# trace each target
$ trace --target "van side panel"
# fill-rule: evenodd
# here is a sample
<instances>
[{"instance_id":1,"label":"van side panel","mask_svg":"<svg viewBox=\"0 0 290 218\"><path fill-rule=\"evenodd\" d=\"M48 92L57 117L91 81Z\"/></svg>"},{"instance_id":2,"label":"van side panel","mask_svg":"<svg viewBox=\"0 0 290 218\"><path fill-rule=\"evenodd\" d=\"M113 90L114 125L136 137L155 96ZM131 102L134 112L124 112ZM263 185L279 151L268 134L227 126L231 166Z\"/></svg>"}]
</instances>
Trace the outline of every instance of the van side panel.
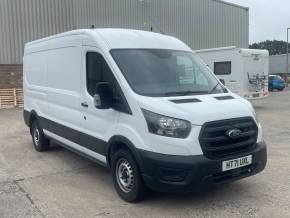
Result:
<instances>
[{"instance_id":1,"label":"van side panel","mask_svg":"<svg viewBox=\"0 0 290 218\"><path fill-rule=\"evenodd\" d=\"M71 46L47 51L46 53L47 75L47 81L48 85L47 94L47 98L49 103L48 108L48 119L74 129L78 129L80 124L80 76L81 54L81 46Z\"/></svg>"},{"instance_id":2,"label":"van side panel","mask_svg":"<svg viewBox=\"0 0 290 218\"><path fill-rule=\"evenodd\" d=\"M45 58L41 52L34 53L28 54L24 56L23 78L24 96L24 109L28 111L32 111L33 110L37 111L38 115L43 115L47 114L48 109L47 96L47 90L46 71L46 67Z\"/></svg>"},{"instance_id":3,"label":"van side panel","mask_svg":"<svg viewBox=\"0 0 290 218\"><path fill-rule=\"evenodd\" d=\"M34 43L29 43L26 45L24 59L24 110L28 112L35 111L38 116L46 119L42 119L43 127L55 133L64 131L49 123L48 121L54 121L54 123L58 123L73 129L79 129L80 121L80 84L81 75L80 71L81 65L81 55L82 35L73 35L71 36L65 36Z\"/></svg>"}]
</instances>

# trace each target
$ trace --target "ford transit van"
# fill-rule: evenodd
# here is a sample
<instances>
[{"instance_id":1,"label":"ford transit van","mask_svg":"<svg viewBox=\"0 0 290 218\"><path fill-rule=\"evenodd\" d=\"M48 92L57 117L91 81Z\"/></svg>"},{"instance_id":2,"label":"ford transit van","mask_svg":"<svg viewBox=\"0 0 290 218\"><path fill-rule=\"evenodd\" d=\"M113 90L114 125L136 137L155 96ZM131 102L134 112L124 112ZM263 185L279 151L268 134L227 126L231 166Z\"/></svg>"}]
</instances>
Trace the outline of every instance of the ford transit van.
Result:
<instances>
[{"instance_id":1,"label":"ford transit van","mask_svg":"<svg viewBox=\"0 0 290 218\"><path fill-rule=\"evenodd\" d=\"M27 43L24 48L24 119L30 131L35 149L40 152L48 149L52 141L64 147L91 159L111 169L113 181L118 194L125 200L131 202L142 199L147 189L173 193L185 193L233 181L256 174L263 170L267 160L266 145L263 139L262 130L252 106L249 102L228 90L196 54L185 44L176 38L151 32L119 29L90 29L88 30L75 30Z\"/></svg>"}]
</instances>

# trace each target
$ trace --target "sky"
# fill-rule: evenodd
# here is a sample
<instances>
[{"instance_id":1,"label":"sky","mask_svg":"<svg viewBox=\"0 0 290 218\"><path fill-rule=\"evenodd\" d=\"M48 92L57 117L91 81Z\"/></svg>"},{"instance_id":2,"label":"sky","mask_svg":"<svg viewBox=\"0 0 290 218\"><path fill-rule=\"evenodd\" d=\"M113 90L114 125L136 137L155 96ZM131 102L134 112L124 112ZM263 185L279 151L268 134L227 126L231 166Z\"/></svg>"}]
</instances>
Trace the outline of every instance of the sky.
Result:
<instances>
[{"instance_id":1,"label":"sky","mask_svg":"<svg viewBox=\"0 0 290 218\"><path fill-rule=\"evenodd\" d=\"M288 26L290 28L290 0L225 0L225 1L245 6L250 8L250 43L263 41L268 40L282 40L286 41L287 35L286 36ZM289 33L290 35L290 29Z\"/></svg>"}]
</instances>

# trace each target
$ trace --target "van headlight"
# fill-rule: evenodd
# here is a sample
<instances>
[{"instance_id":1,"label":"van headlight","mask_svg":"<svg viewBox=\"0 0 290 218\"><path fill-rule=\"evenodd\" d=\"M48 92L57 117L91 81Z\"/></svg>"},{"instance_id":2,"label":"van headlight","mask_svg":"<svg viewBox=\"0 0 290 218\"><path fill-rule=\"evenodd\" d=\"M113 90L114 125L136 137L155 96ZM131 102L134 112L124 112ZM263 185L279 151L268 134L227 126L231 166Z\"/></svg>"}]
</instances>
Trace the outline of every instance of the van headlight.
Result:
<instances>
[{"instance_id":1,"label":"van headlight","mask_svg":"<svg viewBox=\"0 0 290 218\"><path fill-rule=\"evenodd\" d=\"M142 111L146 120L149 132L155 134L162 136L172 137L177 138L186 138L189 134L191 129L191 125L189 121L174 118L165 116L158 114L142 109Z\"/></svg>"}]
</instances>

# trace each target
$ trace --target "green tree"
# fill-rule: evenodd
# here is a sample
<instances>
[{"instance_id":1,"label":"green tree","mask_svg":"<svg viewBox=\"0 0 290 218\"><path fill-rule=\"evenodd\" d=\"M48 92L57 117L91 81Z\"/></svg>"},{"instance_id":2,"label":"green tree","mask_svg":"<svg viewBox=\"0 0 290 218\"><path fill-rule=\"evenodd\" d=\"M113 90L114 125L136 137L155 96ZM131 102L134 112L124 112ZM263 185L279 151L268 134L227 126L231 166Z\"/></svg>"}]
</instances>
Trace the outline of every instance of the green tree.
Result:
<instances>
[{"instance_id":1,"label":"green tree","mask_svg":"<svg viewBox=\"0 0 290 218\"><path fill-rule=\"evenodd\" d=\"M274 41L267 40L262 42L256 43L254 43L249 46L249 48L254 49L266 49L268 50L270 55L285 54L287 49L286 50L287 42L283 41L273 40ZM290 42L289 44L289 51L290 49Z\"/></svg>"}]
</instances>

